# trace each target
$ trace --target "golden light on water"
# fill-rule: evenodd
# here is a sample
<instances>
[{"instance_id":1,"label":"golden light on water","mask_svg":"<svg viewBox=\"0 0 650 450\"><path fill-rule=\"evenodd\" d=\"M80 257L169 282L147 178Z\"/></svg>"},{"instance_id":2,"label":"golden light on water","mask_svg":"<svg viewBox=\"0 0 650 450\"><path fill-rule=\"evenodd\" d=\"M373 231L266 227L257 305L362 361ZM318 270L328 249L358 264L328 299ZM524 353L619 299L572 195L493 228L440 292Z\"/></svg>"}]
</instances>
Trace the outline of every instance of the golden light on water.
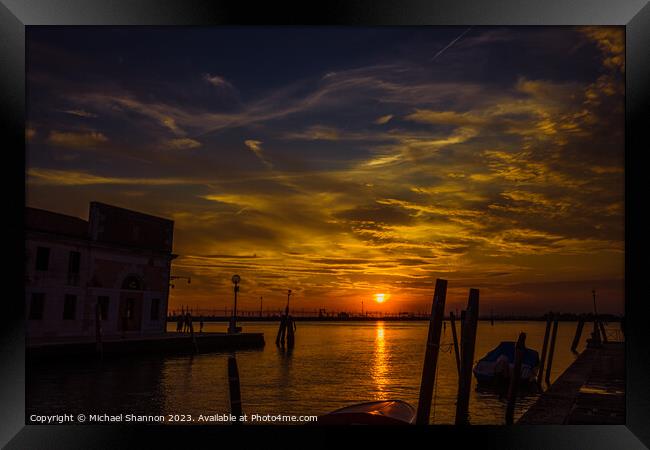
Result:
<instances>
[{"instance_id":1,"label":"golden light on water","mask_svg":"<svg viewBox=\"0 0 650 450\"><path fill-rule=\"evenodd\" d=\"M386 385L388 384L389 368L387 350L385 347L385 335L383 322L377 322L376 329L376 333L374 349L374 358L371 375L375 386L375 399L384 399L386 395Z\"/></svg>"}]
</instances>

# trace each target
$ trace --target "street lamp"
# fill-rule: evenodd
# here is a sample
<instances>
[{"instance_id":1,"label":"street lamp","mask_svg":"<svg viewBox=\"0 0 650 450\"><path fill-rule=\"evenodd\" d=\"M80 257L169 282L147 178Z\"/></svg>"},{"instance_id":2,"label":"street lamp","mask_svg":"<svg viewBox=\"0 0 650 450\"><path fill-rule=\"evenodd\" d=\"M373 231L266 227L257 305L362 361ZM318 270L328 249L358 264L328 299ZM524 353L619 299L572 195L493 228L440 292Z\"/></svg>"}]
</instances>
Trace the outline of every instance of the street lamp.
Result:
<instances>
[{"instance_id":1,"label":"street lamp","mask_svg":"<svg viewBox=\"0 0 650 450\"><path fill-rule=\"evenodd\" d=\"M236 325L236 321L237 299L237 294L239 290L239 283L241 279L239 275L236 274L232 276L231 280L233 284L234 294L234 305L229 327L228 329L228 333L237 333L239 330Z\"/></svg>"},{"instance_id":2,"label":"street lamp","mask_svg":"<svg viewBox=\"0 0 650 450\"><path fill-rule=\"evenodd\" d=\"M290 296L292 292L291 289L288 289L287 294L287 302L286 311L287 315L289 311L289 306Z\"/></svg>"},{"instance_id":3,"label":"street lamp","mask_svg":"<svg viewBox=\"0 0 650 450\"><path fill-rule=\"evenodd\" d=\"M594 320L592 336L592 341L597 347L602 342L599 329L598 316L596 304L596 291L594 288L592 291L594 311Z\"/></svg>"}]
</instances>

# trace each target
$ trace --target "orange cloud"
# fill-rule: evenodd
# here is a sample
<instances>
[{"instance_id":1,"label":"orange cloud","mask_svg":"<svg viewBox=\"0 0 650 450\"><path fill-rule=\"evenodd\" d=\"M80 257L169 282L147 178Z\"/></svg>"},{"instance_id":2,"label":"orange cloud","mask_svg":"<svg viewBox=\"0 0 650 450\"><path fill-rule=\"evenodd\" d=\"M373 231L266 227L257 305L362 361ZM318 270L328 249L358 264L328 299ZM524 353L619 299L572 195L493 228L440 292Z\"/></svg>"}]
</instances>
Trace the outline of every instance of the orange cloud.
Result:
<instances>
[{"instance_id":1,"label":"orange cloud","mask_svg":"<svg viewBox=\"0 0 650 450\"><path fill-rule=\"evenodd\" d=\"M165 147L170 149L177 150L191 149L200 147L202 145L199 141L189 138L176 138L168 141L164 143Z\"/></svg>"},{"instance_id":2,"label":"orange cloud","mask_svg":"<svg viewBox=\"0 0 650 450\"><path fill-rule=\"evenodd\" d=\"M57 146L80 149L83 148L93 148L108 141L108 139L103 133L94 131L84 132L67 132L51 131L47 139L49 143Z\"/></svg>"},{"instance_id":3,"label":"orange cloud","mask_svg":"<svg viewBox=\"0 0 650 450\"><path fill-rule=\"evenodd\" d=\"M603 54L603 65L608 68L623 72L625 67L625 32L624 27L608 26L599 26L597 27L581 27L580 30L590 39L596 44Z\"/></svg>"}]
</instances>

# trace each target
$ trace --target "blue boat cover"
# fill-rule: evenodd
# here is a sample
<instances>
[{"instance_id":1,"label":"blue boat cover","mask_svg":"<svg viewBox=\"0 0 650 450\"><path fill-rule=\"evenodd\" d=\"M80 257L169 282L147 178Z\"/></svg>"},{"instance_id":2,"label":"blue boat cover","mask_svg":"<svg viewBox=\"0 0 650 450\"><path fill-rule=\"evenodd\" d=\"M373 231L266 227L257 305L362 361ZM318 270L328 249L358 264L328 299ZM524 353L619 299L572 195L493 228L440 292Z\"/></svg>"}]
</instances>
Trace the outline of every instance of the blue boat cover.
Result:
<instances>
[{"instance_id":1,"label":"blue boat cover","mask_svg":"<svg viewBox=\"0 0 650 450\"><path fill-rule=\"evenodd\" d=\"M500 355L505 355L508 359L510 363L514 362L515 351L516 343L512 341L502 341L496 348L491 351L484 357L480 360L487 361L496 361ZM538 352L529 348L525 348L525 351L522 363L535 368L540 362Z\"/></svg>"}]
</instances>

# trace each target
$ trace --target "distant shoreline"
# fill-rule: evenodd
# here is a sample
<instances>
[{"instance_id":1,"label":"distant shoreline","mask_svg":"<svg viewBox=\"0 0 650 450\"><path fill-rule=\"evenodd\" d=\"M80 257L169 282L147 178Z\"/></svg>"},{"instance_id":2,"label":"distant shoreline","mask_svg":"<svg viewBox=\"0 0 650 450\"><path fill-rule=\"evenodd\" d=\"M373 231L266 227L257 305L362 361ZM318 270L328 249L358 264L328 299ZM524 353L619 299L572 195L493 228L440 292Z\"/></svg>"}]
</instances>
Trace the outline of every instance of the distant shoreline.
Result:
<instances>
[{"instance_id":1,"label":"distant shoreline","mask_svg":"<svg viewBox=\"0 0 650 450\"><path fill-rule=\"evenodd\" d=\"M430 321L429 317L422 316L408 317L410 316L362 317L358 316L344 317L307 317L293 316L293 319L298 322L372 322L383 321L400 322L423 321ZM542 316L529 317L523 316L512 316L510 317L481 317L478 321L487 322L494 320L495 323L500 322L527 321L546 321L546 317ZM237 322L278 322L280 319L280 315L274 316L237 316ZM231 317L229 316L203 316L204 322L229 322ZM580 318L578 315L566 314L557 316L558 321L565 322L577 322ZM601 321L608 322L621 322L622 316L607 315L599 315ZM593 315L584 315L584 322L593 322ZM168 323L177 323L177 317L172 316L167 319ZM197 322L201 316L193 316L193 321ZM450 321L449 317L445 317L445 321ZM456 318L457 322L461 319Z\"/></svg>"}]
</instances>

